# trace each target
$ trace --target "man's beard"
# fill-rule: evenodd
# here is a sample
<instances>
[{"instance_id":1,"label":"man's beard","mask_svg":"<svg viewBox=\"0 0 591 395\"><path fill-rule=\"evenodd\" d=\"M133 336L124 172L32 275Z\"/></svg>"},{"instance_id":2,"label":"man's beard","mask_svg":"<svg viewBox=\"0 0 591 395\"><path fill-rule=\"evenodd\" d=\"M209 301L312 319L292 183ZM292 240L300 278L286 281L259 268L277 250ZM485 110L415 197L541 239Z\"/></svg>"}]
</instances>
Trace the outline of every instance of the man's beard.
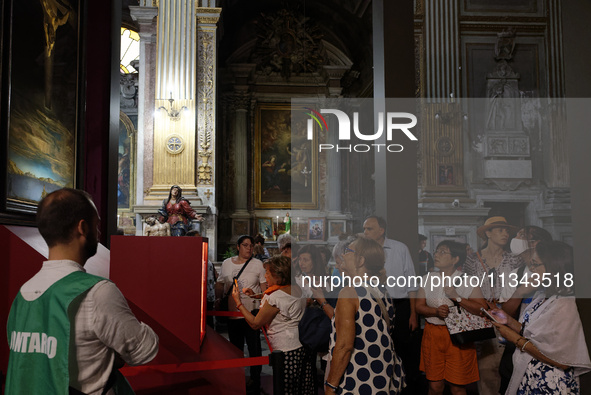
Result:
<instances>
[{"instance_id":1,"label":"man's beard","mask_svg":"<svg viewBox=\"0 0 591 395\"><path fill-rule=\"evenodd\" d=\"M98 246L98 240L94 235L91 237L87 238L84 247L83 252L84 250L84 261L88 260L90 258L96 254Z\"/></svg>"}]
</instances>

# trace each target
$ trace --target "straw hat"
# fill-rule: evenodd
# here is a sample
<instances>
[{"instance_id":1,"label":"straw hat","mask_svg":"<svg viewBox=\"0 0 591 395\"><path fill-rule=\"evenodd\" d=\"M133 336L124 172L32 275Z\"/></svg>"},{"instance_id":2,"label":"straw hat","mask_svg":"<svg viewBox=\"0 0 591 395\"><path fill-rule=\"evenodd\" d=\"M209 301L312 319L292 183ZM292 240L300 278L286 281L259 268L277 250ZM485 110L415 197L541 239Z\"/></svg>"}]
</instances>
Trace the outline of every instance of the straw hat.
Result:
<instances>
[{"instance_id":1,"label":"straw hat","mask_svg":"<svg viewBox=\"0 0 591 395\"><path fill-rule=\"evenodd\" d=\"M477 235L484 240L487 240L486 231L490 230L494 228L502 227L503 228L507 228L508 232L513 236L517 232L518 228L514 226L509 224L504 217L499 216L495 216L487 219L483 225L477 229Z\"/></svg>"}]
</instances>

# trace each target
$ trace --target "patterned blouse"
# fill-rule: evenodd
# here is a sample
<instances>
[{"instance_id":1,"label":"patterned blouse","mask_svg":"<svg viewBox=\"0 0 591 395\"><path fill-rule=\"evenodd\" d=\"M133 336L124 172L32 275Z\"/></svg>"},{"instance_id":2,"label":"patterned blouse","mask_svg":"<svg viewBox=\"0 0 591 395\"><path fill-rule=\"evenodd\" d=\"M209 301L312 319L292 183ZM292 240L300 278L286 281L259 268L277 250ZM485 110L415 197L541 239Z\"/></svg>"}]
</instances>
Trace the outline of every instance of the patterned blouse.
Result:
<instances>
[{"instance_id":1,"label":"patterned blouse","mask_svg":"<svg viewBox=\"0 0 591 395\"><path fill-rule=\"evenodd\" d=\"M509 283L509 274L514 270L523 265L523 259L508 252L503 252L501 264L496 268L490 268L487 264L486 259L482 258L482 254L479 252L468 255L462 271L470 276L476 276L480 279L483 279L481 288L484 298L489 301L496 301L500 298L503 285Z\"/></svg>"}]
</instances>

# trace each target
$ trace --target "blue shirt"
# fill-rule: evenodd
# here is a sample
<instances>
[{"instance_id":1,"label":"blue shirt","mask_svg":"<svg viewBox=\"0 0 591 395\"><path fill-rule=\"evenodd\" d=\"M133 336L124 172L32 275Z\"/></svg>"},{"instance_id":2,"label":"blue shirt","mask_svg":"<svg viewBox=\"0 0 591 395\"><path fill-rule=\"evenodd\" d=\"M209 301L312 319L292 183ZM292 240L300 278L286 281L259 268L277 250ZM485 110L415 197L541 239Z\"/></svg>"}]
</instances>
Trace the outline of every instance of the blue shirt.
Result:
<instances>
[{"instance_id":1,"label":"blue shirt","mask_svg":"<svg viewBox=\"0 0 591 395\"><path fill-rule=\"evenodd\" d=\"M413 262L408 248L404 243L394 240L385 238L383 247L385 255L385 267L388 278L387 283L387 289L392 298L396 299L407 298L409 292L418 291L420 283L420 276L416 276Z\"/></svg>"}]
</instances>

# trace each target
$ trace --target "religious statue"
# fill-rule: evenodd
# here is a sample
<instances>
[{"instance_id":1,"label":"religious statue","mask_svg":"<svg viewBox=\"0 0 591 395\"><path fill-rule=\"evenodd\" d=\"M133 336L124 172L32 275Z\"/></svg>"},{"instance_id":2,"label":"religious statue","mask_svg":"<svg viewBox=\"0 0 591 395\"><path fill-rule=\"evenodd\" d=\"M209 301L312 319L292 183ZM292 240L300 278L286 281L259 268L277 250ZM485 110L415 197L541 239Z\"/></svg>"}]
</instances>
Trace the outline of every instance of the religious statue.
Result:
<instances>
[{"instance_id":1,"label":"religious statue","mask_svg":"<svg viewBox=\"0 0 591 395\"><path fill-rule=\"evenodd\" d=\"M154 216L150 216L145 221L147 225L145 228L144 233L145 236L171 236L171 228L169 223L165 222L166 223L160 223Z\"/></svg>"},{"instance_id":2,"label":"religious statue","mask_svg":"<svg viewBox=\"0 0 591 395\"><path fill-rule=\"evenodd\" d=\"M285 233L289 234L290 233L291 223L292 222L291 219L289 212L288 212L284 218L285 228Z\"/></svg>"},{"instance_id":3,"label":"religious statue","mask_svg":"<svg viewBox=\"0 0 591 395\"><path fill-rule=\"evenodd\" d=\"M184 236L190 228L190 220L194 219L200 222L203 221L203 217L195 212L191 206L189 201L182 196L182 189L177 185L173 185L170 190L169 197L163 200L163 205L158 211L160 218L159 217L160 222L166 222L170 224L172 236Z\"/></svg>"}]
</instances>

